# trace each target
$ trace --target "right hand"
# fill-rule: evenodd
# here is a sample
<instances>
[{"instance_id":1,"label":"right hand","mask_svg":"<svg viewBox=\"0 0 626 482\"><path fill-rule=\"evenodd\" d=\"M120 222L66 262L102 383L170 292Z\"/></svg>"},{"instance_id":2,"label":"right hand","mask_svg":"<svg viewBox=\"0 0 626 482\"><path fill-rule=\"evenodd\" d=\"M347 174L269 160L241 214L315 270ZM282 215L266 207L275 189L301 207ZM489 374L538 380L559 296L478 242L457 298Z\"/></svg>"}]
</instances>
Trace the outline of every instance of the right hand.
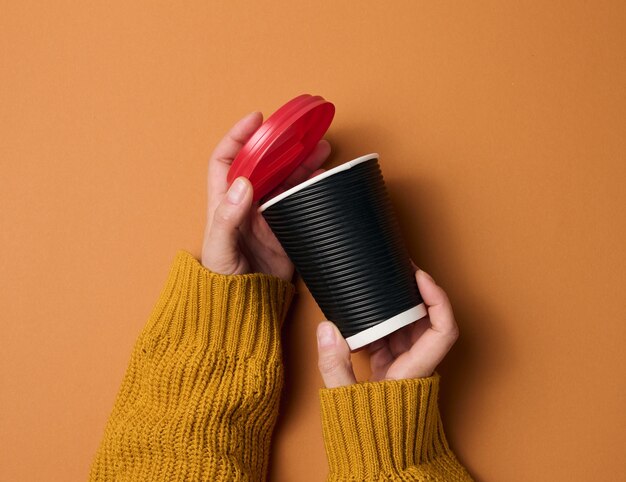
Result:
<instances>
[{"instance_id":1,"label":"right hand","mask_svg":"<svg viewBox=\"0 0 626 482\"><path fill-rule=\"evenodd\" d=\"M371 381L394 380L430 377L458 338L459 332L454 317L451 305L445 292L425 271L417 270L416 277L418 288L429 311L427 316L369 345L366 350L370 353ZM317 331L319 360L318 366L326 388L333 388L356 383L356 378L352 367L350 350L347 343L335 325L327 320L319 324Z\"/></svg>"}]
</instances>

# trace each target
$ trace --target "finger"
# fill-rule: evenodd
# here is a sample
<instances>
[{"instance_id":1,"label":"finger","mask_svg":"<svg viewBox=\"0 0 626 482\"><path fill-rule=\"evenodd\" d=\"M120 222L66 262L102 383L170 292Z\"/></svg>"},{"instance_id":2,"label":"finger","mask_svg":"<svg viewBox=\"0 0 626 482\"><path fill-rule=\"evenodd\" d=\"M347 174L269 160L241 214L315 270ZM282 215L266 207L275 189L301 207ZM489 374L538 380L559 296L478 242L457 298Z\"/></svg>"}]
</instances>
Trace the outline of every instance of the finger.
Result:
<instances>
[{"instance_id":1,"label":"finger","mask_svg":"<svg viewBox=\"0 0 626 482\"><path fill-rule=\"evenodd\" d=\"M255 131L259 128L263 121L263 115L259 112L252 112L239 120L221 140L216 147L210 157L209 164L209 195L219 198L223 196L227 189L227 174L231 164L243 145L248 141Z\"/></svg>"},{"instance_id":2,"label":"finger","mask_svg":"<svg viewBox=\"0 0 626 482\"><path fill-rule=\"evenodd\" d=\"M458 335L458 330L450 302L444 290L438 286L429 274L422 270L418 270L416 274L416 279L420 293L424 301L428 308L428 313L432 329L442 334Z\"/></svg>"},{"instance_id":3,"label":"finger","mask_svg":"<svg viewBox=\"0 0 626 482\"><path fill-rule=\"evenodd\" d=\"M385 377L387 379L404 379L428 377L432 375L436 368L446 355L454 343L455 339L450 337L443 336L431 329L425 331L421 337L417 340L410 350L398 357L388 371Z\"/></svg>"},{"instance_id":4,"label":"finger","mask_svg":"<svg viewBox=\"0 0 626 482\"><path fill-rule=\"evenodd\" d=\"M309 179L311 179L325 172L326 170L322 168L320 168L313 172L309 177Z\"/></svg>"},{"instance_id":5,"label":"finger","mask_svg":"<svg viewBox=\"0 0 626 482\"><path fill-rule=\"evenodd\" d=\"M308 179L326 160L330 154L332 148L327 140L320 140L314 149L304 162L299 165L282 184L280 188L286 190Z\"/></svg>"},{"instance_id":6,"label":"finger","mask_svg":"<svg viewBox=\"0 0 626 482\"><path fill-rule=\"evenodd\" d=\"M394 357L397 357L410 349L412 345L411 341L410 332L412 325L408 325L396 331L387 336L389 348Z\"/></svg>"},{"instance_id":7,"label":"finger","mask_svg":"<svg viewBox=\"0 0 626 482\"><path fill-rule=\"evenodd\" d=\"M448 298L444 290L440 288L428 274L420 269L416 274L419 289L423 299L428 308L429 316L418 321L419 326L417 336L410 350L398 357L387 373L386 378L393 379L417 378L431 376L437 366L443 359L458 338L458 330Z\"/></svg>"},{"instance_id":8,"label":"finger","mask_svg":"<svg viewBox=\"0 0 626 482\"><path fill-rule=\"evenodd\" d=\"M222 274L232 274L236 268L240 257L238 243L240 227L244 224L249 213L252 202L252 187L249 181L243 177L239 177L233 183L217 207L215 211L206 241L207 245L203 251L207 254L204 263L207 268Z\"/></svg>"},{"instance_id":9,"label":"finger","mask_svg":"<svg viewBox=\"0 0 626 482\"><path fill-rule=\"evenodd\" d=\"M378 381L384 378L388 368L394 360L395 358L390 350L387 337L374 342L367 347L367 349L370 355L371 381Z\"/></svg>"},{"instance_id":10,"label":"finger","mask_svg":"<svg viewBox=\"0 0 626 482\"><path fill-rule=\"evenodd\" d=\"M410 330L410 334L409 338L410 340L411 346L429 329L431 328L430 320L428 316L427 316L415 322L409 326Z\"/></svg>"},{"instance_id":11,"label":"finger","mask_svg":"<svg viewBox=\"0 0 626 482\"><path fill-rule=\"evenodd\" d=\"M313 179L314 177L318 176L323 173L326 172L326 169L322 168L323 169L319 169L311 174L309 177L309 179Z\"/></svg>"},{"instance_id":12,"label":"finger","mask_svg":"<svg viewBox=\"0 0 626 482\"><path fill-rule=\"evenodd\" d=\"M357 383L352 366L349 347L337 328L332 322L325 321L320 323L317 329L318 349L318 367L326 388L333 388Z\"/></svg>"}]
</instances>

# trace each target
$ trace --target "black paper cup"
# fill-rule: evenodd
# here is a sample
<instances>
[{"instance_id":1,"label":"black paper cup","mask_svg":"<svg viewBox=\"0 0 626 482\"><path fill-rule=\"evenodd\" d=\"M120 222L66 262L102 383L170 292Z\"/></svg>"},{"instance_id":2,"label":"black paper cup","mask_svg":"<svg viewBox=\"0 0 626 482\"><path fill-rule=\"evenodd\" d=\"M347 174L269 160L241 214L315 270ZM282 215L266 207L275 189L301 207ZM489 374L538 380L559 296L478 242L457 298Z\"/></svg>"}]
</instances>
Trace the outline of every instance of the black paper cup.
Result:
<instances>
[{"instance_id":1,"label":"black paper cup","mask_svg":"<svg viewBox=\"0 0 626 482\"><path fill-rule=\"evenodd\" d=\"M425 316L427 312L416 283L408 252L402 238L394 210L388 195L378 161L378 154L370 154L348 162L304 182L265 202L259 209L297 269L327 319L336 324L352 350L362 347Z\"/></svg>"}]
</instances>

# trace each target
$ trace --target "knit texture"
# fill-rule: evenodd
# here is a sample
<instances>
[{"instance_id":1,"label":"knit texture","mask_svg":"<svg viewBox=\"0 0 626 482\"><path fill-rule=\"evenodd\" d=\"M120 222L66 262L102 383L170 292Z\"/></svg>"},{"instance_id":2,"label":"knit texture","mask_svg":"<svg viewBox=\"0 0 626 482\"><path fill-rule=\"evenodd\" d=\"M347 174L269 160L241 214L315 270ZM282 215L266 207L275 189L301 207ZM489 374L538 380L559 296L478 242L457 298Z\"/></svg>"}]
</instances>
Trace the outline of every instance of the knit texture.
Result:
<instances>
[{"instance_id":1,"label":"knit texture","mask_svg":"<svg viewBox=\"0 0 626 482\"><path fill-rule=\"evenodd\" d=\"M280 327L293 294L293 286L275 277L260 274L225 276L209 272L189 253L180 250L176 257L163 292L134 348L128 369L105 430L104 438L94 460L90 476L91 481L179 481L264 480L267 470L271 436L275 424L283 378L280 344Z\"/></svg>"},{"instance_id":2,"label":"knit texture","mask_svg":"<svg viewBox=\"0 0 626 482\"><path fill-rule=\"evenodd\" d=\"M356 384L344 387L320 390L323 432L329 463L329 481L467 481L472 480L451 451L445 436L437 404L439 376L435 375L428 378Z\"/></svg>"},{"instance_id":3,"label":"knit texture","mask_svg":"<svg viewBox=\"0 0 626 482\"><path fill-rule=\"evenodd\" d=\"M280 328L294 292L293 285L275 277L260 274L225 276L211 273L186 251L180 251L176 256L164 289L135 347L90 474L91 481L258 481L266 478L271 437L276 420L283 377L280 343ZM452 453L445 439L437 406L438 376L425 379L356 384L348 387L321 390L324 439L329 460L331 481L403 480L458 481L471 480Z\"/></svg>"}]
</instances>

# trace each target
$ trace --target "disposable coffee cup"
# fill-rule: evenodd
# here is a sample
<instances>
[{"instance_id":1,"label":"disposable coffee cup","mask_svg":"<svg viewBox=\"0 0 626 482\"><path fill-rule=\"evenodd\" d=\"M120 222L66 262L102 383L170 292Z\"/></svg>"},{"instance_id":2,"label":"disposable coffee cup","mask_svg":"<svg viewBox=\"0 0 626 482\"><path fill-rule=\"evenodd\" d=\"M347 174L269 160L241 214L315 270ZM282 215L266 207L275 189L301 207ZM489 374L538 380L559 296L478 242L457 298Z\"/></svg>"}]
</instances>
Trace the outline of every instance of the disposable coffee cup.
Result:
<instances>
[{"instance_id":1,"label":"disposable coffee cup","mask_svg":"<svg viewBox=\"0 0 626 482\"><path fill-rule=\"evenodd\" d=\"M246 176L254 186L255 200L265 198L259 209L288 255L326 317L336 324L352 350L365 346L425 316L427 312L417 286L408 251L402 237L396 216L386 189L377 154L369 154L340 165L273 197L271 193L307 158L332 122L335 110L333 105L321 97L304 94L291 100L270 116L243 147L233 162L228 175L230 183L238 176Z\"/></svg>"},{"instance_id":2,"label":"disposable coffee cup","mask_svg":"<svg viewBox=\"0 0 626 482\"><path fill-rule=\"evenodd\" d=\"M343 164L296 186L262 204L259 209L295 266L297 270L326 317L336 324L352 350L365 346L425 316L427 312L417 286L409 255L401 234L394 210L386 189L377 154L369 154Z\"/></svg>"}]
</instances>

